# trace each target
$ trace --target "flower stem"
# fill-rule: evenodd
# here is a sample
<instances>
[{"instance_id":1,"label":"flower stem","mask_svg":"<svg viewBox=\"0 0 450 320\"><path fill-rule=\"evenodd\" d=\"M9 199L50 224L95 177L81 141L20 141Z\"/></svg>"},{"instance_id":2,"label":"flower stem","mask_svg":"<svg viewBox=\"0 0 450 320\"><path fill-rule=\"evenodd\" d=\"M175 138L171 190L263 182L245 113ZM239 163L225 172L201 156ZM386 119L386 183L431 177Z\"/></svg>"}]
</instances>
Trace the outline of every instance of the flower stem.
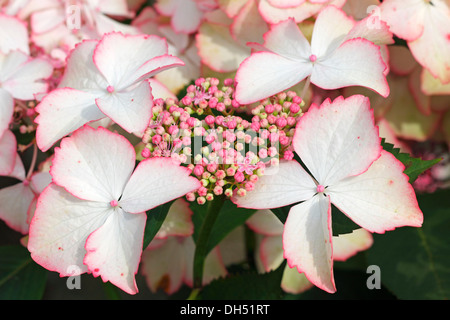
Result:
<instances>
[{"instance_id":1,"label":"flower stem","mask_svg":"<svg viewBox=\"0 0 450 320\"><path fill-rule=\"evenodd\" d=\"M36 163L38 150L37 149L37 145L35 142L33 145L33 151L32 160L26 178L28 180L30 179L34 171L34 170Z\"/></svg>"},{"instance_id":2,"label":"flower stem","mask_svg":"<svg viewBox=\"0 0 450 320\"><path fill-rule=\"evenodd\" d=\"M203 279L204 264L206 257L208 253L208 241L214 224L225 201L224 197L215 197L213 201L208 201L206 205L208 206L205 217L201 226L199 232L196 243L196 247L194 255L193 272L193 288L201 288Z\"/></svg>"},{"instance_id":3,"label":"flower stem","mask_svg":"<svg viewBox=\"0 0 450 320\"><path fill-rule=\"evenodd\" d=\"M305 97L308 89L310 85L311 78L310 74L306 79L304 86L302 90L301 95L300 97L304 100Z\"/></svg>"}]
</instances>

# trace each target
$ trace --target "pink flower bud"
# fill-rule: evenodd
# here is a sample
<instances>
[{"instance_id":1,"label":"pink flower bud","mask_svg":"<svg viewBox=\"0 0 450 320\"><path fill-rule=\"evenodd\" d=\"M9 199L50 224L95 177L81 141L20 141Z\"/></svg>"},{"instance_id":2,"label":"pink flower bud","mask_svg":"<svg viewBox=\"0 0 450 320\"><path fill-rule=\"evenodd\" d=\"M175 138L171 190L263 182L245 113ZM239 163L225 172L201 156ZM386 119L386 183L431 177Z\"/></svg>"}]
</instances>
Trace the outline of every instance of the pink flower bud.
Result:
<instances>
[{"instance_id":1,"label":"pink flower bud","mask_svg":"<svg viewBox=\"0 0 450 320\"><path fill-rule=\"evenodd\" d=\"M244 181L245 177L243 173L239 171L237 172L236 172L234 176L234 180L239 183Z\"/></svg>"},{"instance_id":2,"label":"pink flower bud","mask_svg":"<svg viewBox=\"0 0 450 320\"><path fill-rule=\"evenodd\" d=\"M197 165L195 166L193 171L196 176L201 176L203 174L204 170L203 166L199 165Z\"/></svg>"},{"instance_id":3,"label":"pink flower bud","mask_svg":"<svg viewBox=\"0 0 450 320\"><path fill-rule=\"evenodd\" d=\"M254 183L250 181L249 181L245 183L245 190L248 191L252 191L254 188Z\"/></svg>"},{"instance_id":4,"label":"pink flower bud","mask_svg":"<svg viewBox=\"0 0 450 320\"><path fill-rule=\"evenodd\" d=\"M227 128L229 129L233 129L235 128L237 124L236 120L232 119L233 120L229 120L226 124Z\"/></svg>"},{"instance_id":5,"label":"pink flower bud","mask_svg":"<svg viewBox=\"0 0 450 320\"><path fill-rule=\"evenodd\" d=\"M265 112L268 113L272 113L276 110L275 109L274 105L270 104L268 105L266 105L265 108Z\"/></svg>"},{"instance_id":6,"label":"pink flower bud","mask_svg":"<svg viewBox=\"0 0 450 320\"><path fill-rule=\"evenodd\" d=\"M202 188L201 186L198 190L197 188L197 194L198 192L199 196L206 196L207 192L207 188L206 188L202 186Z\"/></svg>"},{"instance_id":7,"label":"pink flower bud","mask_svg":"<svg viewBox=\"0 0 450 320\"><path fill-rule=\"evenodd\" d=\"M295 96L294 98L293 96L292 102L300 105L302 102L303 101L301 97L297 96Z\"/></svg>"},{"instance_id":8,"label":"pink flower bud","mask_svg":"<svg viewBox=\"0 0 450 320\"><path fill-rule=\"evenodd\" d=\"M279 128L283 128L287 125L287 121L286 118L282 117L281 117L276 120L276 124Z\"/></svg>"},{"instance_id":9,"label":"pink flower bud","mask_svg":"<svg viewBox=\"0 0 450 320\"><path fill-rule=\"evenodd\" d=\"M224 103L220 102L218 104L217 102L216 109L217 111L222 112L226 110L226 107Z\"/></svg>"},{"instance_id":10,"label":"pink flower bud","mask_svg":"<svg viewBox=\"0 0 450 320\"><path fill-rule=\"evenodd\" d=\"M289 137L285 136L281 136L279 140L280 142L280 144L285 145L287 145L289 142Z\"/></svg>"},{"instance_id":11,"label":"pink flower bud","mask_svg":"<svg viewBox=\"0 0 450 320\"><path fill-rule=\"evenodd\" d=\"M252 122L251 125L251 129L255 131L259 131L260 129L260 123L258 122Z\"/></svg>"},{"instance_id":12,"label":"pink flower bud","mask_svg":"<svg viewBox=\"0 0 450 320\"><path fill-rule=\"evenodd\" d=\"M141 156L144 158L146 158L150 157L151 153L149 149L148 148L144 148L141 152Z\"/></svg>"},{"instance_id":13,"label":"pink flower bud","mask_svg":"<svg viewBox=\"0 0 450 320\"><path fill-rule=\"evenodd\" d=\"M217 179L221 180L225 178L226 176L226 174L224 170L218 170L215 175Z\"/></svg>"},{"instance_id":14,"label":"pink flower bud","mask_svg":"<svg viewBox=\"0 0 450 320\"><path fill-rule=\"evenodd\" d=\"M189 202L195 201L195 197L196 198L194 193L192 192L190 192L186 194L186 197L187 201L191 201Z\"/></svg>"},{"instance_id":15,"label":"pink flower bud","mask_svg":"<svg viewBox=\"0 0 450 320\"><path fill-rule=\"evenodd\" d=\"M154 144L158 144L162 141L162 137L158 134L156 136L155 134L152 138L152 143Z\"/></svg>"},{"instance_id":16,"label":"pink flower bud","mask_svg":"<svg viewBox=\"0 0 450 320\"><path fill-rule=\"evenodd\" d=\"M233 194L233 190L231 188L227 188L229 189L226 189L224 193L227 197L231 197Z\"/></svg>"},{"instance_id":17,"label":"pink flower bud","mask_svg":"<svg viewBox=\"0 0 450 320\"><path fill-rule=\"evenodd\" d=\"M202 196L197 198L197 203L200 205L202 205L206 203L206 201L205 197Z\"/></svg>"},{"instance_id":18,"label":"pink flower bud","mask_svg":"<svg viewBox=\"0 0 450 320\"><path fill-rule=\"evenodd\" d=\"M192 102L192 98L186 95L187 96L184 96L181 100L182 104L186 106L189 106Z\"/></svg>"},{"instance_id":19,"label":"pink flower bud","mask_svg":"<svg viewBox=\"0 0 450 320\"><path fill-rule=\"evenodd\" d=\"M263 148L264 149L260 149L258 153L258 156L262 159L266 158L268 154L267 151L267 149Z\"/></svg>"},{"instance_id":20,"label":"pink flower bud","mask_svg":"<svg viewBox=\"0 0 450 320\"><path fill-rule=\"evenodd\" d=\"M236 170L232 167L230 167L226 169L226 172L227 176L234 176L236 172Z\"/></svg>"},{"instance_id":21,"label":"pink flower bud","mask_svg":"<svg viewBox=\"0 0 450 320\"><path fill-rule=\"evenodd\" d=\"M224 85L227 86L232 86L234 82L234 80L230 78L228 78L224 80Z\"/></svg>"},{"instance_id":22,"label":"pink flower bud","mask_svg":"<svg viewBox=\"0 0 450 320\"><path fill-rule=\"evenodd\" d=\"M247 192L244 188L239 188L237 191L237 195L241 197L245 196Z\"/></svg>"},{"instance_id":23,"label":"pink flower bud","mask_svg":"<svg viewBox=\"0 0 450 320\"><path fill-rule=\"evenodd\" d=\"M216 195L221 195L223 192L223 188L220 186L216 186L215 188L214 186L213 193Z\"/></svg>"},{"instance_id":24,"label":"pink flower bud","mask_svg":"<svg viewBox=\"0 0 450 320\"><path fill-rule=\"evenodd\" d=\"M292 160L294 157L294 153L292 151L288 150L284 152L283 159L286 160Z\"/></svg>"},{"instance_id":25,"label":"pink flower bud","mask_svg":"<svg viewBox=\"0 0 450 320\"><path fill-rule=\"evenodd\" d=\"M209 116L206 116L205 121L209 126L213 125L215 122L215 117L211 115L207 115Z\"/></svg>"},{"instance_id":26,"label":"pink flower bud","mask_svg":"<svg viewBox=\"0 0 450 320\"><path fill-rule=\"evenodd\" d=\"M287 125L292 126L294 126L295 125L297 121L296 118L289 116L287 119Z\"/></svg>"},{"instance_id":27,"label":"pink flower bud","mask_svg":"<svg viewBox=\"0 0 450 320\"><path fill-rule=\"evenodd\" d=\"M207 165L207 170L212 173L216 171L217 169L217 164L215 163L211 163Z\"/></svg>"},{"instance_id":28,"label":"pink flower bud","mask_svg":"<svg viewBox=\"0 0 450 320\"><path fill-rule=\"evenodd\" d=\"M299 112L300 110L300 106L296 103L292 103L289 109L291 113L295 114Z\"/></svg>"}]
</instances>

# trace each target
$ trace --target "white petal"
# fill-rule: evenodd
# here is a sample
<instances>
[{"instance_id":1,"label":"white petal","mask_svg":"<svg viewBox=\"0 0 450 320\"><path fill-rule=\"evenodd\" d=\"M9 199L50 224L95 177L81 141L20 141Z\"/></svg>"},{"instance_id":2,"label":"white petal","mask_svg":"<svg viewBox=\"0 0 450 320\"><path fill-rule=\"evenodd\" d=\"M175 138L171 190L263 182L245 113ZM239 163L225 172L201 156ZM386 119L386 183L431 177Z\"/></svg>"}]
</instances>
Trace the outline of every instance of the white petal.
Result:
<instances>
[{"instance_id":1,"label":"white petal","mask_svg":"<svg viewBox=\"0 0 450 320\"><path fill-rule=\"evenodd\" d=\"M230 33L229 27L224 25L206 22L201 25L196 37L196 44L198 48L198 53L201 58L202 62L215 71L220 72L234 72L239 66L242 61L250 55L251 50L243 44L237 42Z\"/></svg>"},{"instance_id":2,"label":"white petal","mask_svg":"<svg viewBox=\"0 0 450 320\"><path fill-rule=\"evenodd\" d=\"M209 253L206 257L204 265L204 269L203 278L202 284L205 285L209 283L213 280L225 276L227 272L221 258L219 247L214 247ZM192 237L188 237L184 243L184 250L186 254L187 265L185 277L185 281L187 285L192 286L193 284L193 263L195 247L195 244Z\"/></svg>"},{"instance_id":3,"label":"white petal","mask_svg":"<svg viewBox=\"0 0 450 320\"><path fill-rule=\"evenodd\" d=\"M85 257L84 262L95 277L100 275L104 282L109 281L129 294L134 294L138 292L134 275L137 273L138 268L142 251L144 231L146 219L146 214L130 214L117 207L101 227L94 231L88 238L86 242L86 247L87 253Z\"/></svg>"},{"instance_id":4,"label":"white petal","mask_svg":"<svg viewBox=\"0 0 450 320\"><path fill-rule=\"evenodd\" d=\"M179 4L173 13L171 21L171 25L176 32L189 33L195 32L198 28L202 20L203 12L199 9L197 4L195 0L184 0L179 2Z\"/></svg>"},{"instance_id":5,"label":"white petal","mask_svg":"<svg viewBox=\"0 0 450 320\"><path fill-rule=\"evenodd\" d=\"M285 90L299 83L312 72L312 65L307 61L295 60L289 59L277 54L270 52L256 52L242 62L236 74L236 100L243 104L247 104L261 100Z\"/></svg>"},{"instance_id":6,"label":"white petal","mask_svg":"<svg viewBox=\"0 0 450 320\"><path fill-rule=\"evenodd\" d=\"M379 7L379 14L383 20L387 22L390 27L391 31L401 38L407 40L415 40L422 34L424 26L424 15L427 10L426 7L431 5L425 1L419 0L390 0L388 1L383 1Z\"/></svg>"},{"instance_id":7,"label":"white petal","mask_svg":"<svg viewBox=\"0 0 450 320\"><path fill-rule=\"evenodd\" d=\"M26 179L26 173L25 168L23 164L22 160L18 152L16 152L14 168L13 169L8 175L10 177L12 177L22 181Z\"/></svg>"},{"instance_id":8,"label":"white petal","mask_svg":"<svg viewBox=\"0 0 450 320\"><path fill-rule=\"evenodd\" d=\"M0 88L0 106L1 104L0 111L0 137L1 137L4 131L7 130L12 119L13 114L14 110L14 101L10 93L2 88Z\"/></svg>"},{"instance_id":9,"label":"white petal","mask_svg":"<svg viewBox=\"0 0 450 320\"><path fill-rule=\"evenodd\" d=\"M286 266L283 275L282 279L281 286L285 292L294 294L298 294L304 292L309 289L313 287L313 285L307 278L304 273L299 273L296 268L289 268L289 266Z\"/></svg>"},{"instance_id":10,"label":"white petal","mask_svg":"<svg viewBox=\"0 0 450 320\"><path fill-rule=\"evenodd\" d=\"M297 161L283 161L279 163L278 169L275 174L266 174L259 178L255 185L254 190L248 192L244 197L234 196L231 200L240 207L259 209L267 209L281 207L296 203L311 198L316 192L317 186L311 177L302 167Z\"/></svg>"},{"instance_id":11,"label":"white petal","mask_svg":"<svg viewBox=\"0 0 450 320\"><path fill-rule=\"evenodd\" d=\"M30 59L19 67L9 78L8 80L2 83L3 88L10 92L14 98L24 100L34 100L37 94L47 93L48 87L47 79L53 74L53 65L48 61L41 58L36 58L34 59Z\"/></svg>"},{"instance_id":12,"label":"white petal","mask_svg":"<svg viewBox=\"0 0 450 320\"><path fill-rule=\"evenodd\" d=\"M156 292L161 289L168 294L172 294L179 290L182 285L183 285L187 267L185 248L183 244L185 240L179 241L184 238L170 237L164 242L164 244L154 249L149 248L143 252L142 259L142 267L141 271L145 278L148 285L152 292Z\"/></svg>"},{"instance_id":13,"label":"white petal","mask_svg":"<svg viewBox=\"0 0 450 320\"><path fill-rule=\"evenodd\" d=\"M320 59L315 62L311 77L311 82L316 85L324 89L334 89L351 86L361 86L369 88L377 92L384 97L389 96L389 88L384 74L386 66L381 55L380 48L369 41L361 38L351 39L346 41L329 56L325 59Z\"/></svg>"},{"instance_id":14,"label":"white petal","mask_svg":"<svg viewBox=\"0 0 450 320\"><path fill-rule=\"evenodd\" d=\"M257 233L269 236L281 235L283 231L283 225L280 220L276 217L272 211L268 209L261 209L263 210L258 210L248 219L246 221L247 226Z\"/></svg>"},{"instance_id":15,"label":"white petal","mask_svg":"<svg viewBox=\"0 0 450 320\"><path fill-rule=\"evenodd\" d=\"M3 53L7 53L13 50L19 50L29 55L28 33L26 23L17 18L3 14L0 14L0 49Z\"/></svg>"},{"instance_id":16,"label":"white petal","mask_svg":"<svg viewBox=\"0 0 450 320\"><path fill-rule=\"evenodd\" d=\"M300 30L298 26L292 18L272 26L270 30L264 34L264 47L287 58L308 60L311 54L311 47L308 41Z\"/></svg>"},{"instance_id":17,"label":"white petal","mask_svg":"<svg viewBox=\"0 0 450 320\"><path fill-rule=\"evenodd\" d=\"M95 95L90 93L68 88L59 88L47 94L35 109L39 114L35 120L39 124L37 128L36 137L38 147L44 152L51 148L53 144L60 139L76 130L85 124L89 122L95 121L106 117L99 109L95 103Z\"/></svg>"},{"instance_id":18,"label":"white petal","mask_svg":"<svg viewBox=\"0 0 450 320\"><path fill-rule=\"evenodd\" d=\"M157 75L153 78L147 80L149 83L151 88L151 92L154 99L158 99L159 98L164 99L171 98L175 100L177 99L174 92L178 92L183 88L189 83L188 78L185 78L183 73L178 72L179 69L172 69ZM166 84L172 87L167 87Z\"/></svg>"},{"instance_id":19,"label":"white petal","mask_svg":"<svg viewBox=\"0 0 450 320\"><path fill-rule=\"evenodd\" d=\"M94 63L107 80L109 84L119 91L126 88L148 74L157 70L171 66L177 61L166 56L168 48L165 39L152 35L124 35L118 32L114 32L105 35L95 48L93 57Z\"/></svg>"},{"instance_id":20,"label":"white petal","mask_svg":"<svg viewBox=\"0 0 450 320\"><path fill-rule=\"evenodd\" d=\"M14 230L24 234L28 234L27 211L34 197L33 193L29 187L22 183L18 183L14 185L0 189L0 219L6 222L7 225Z\"/></svg>"},{"instance_id":21,"label":"white petal","mask_svg":"<svg viewBox=\"0 0 450 320\"><path fill-rule=\"evenodd\" d=\"M96 103L100 110L129 133L140 133L146 130L152 115L151 107L152 109L153 101L152 94L150 85L147 81L143 81L136 87L131 90L122 92L113 92L96 99Z\"/></svg>"},{"instance_id":22,"label":"white petal","mask_svg":"<svg viewBox=\"0 0 450 320\"><path fill-rule=\"evenodd\" d=\"M279 8L270 5L269 0L260 0L259 6L259 10L262 16L267 22L271 24L275 24L287 19L293 17L297 23L299 23L320 12L321 9L323 9L323 4L321 4L306 2L296 7L284 8ZM344 1L342 0L334 0L329 4L334 4L342 6Z\"/></svg>"},{"instance_id":23,"label":"white petal","mask_svg":"<svg viewBox=\"0 0 450 320\"><path fill-rule=\"evenodd\" d=\"M30 59L29 55L28 55L23 52L19 50L15 50L9 52L6 54L0 51L0 68L1 72L0 75L0 79L2 82L7 81L11 77L12 77L17 70Z\"/></svg>"},{"instance_id":24,"label":"white petal","mask_svg":"<svg viewBox=\"0 0 450 320\"><path fill-rule=\"evenodd\" d=\"M93 40L85 40L82 42L78 43L68 56L66 65L63 76L59 84L59 88L67 87L92 93L96 96L102 95L103 91L107 88L108 84L106 80L99 71L94 63L93 58L94 50L99 41Z\"/></svg>"},{"instance_id":25,"label":"white petal","mask_svg":"<svg viewBox=\"0 0 450 320\"><path fill-rule=\"evenodd\" d=\"M66 18L64 8L61 4L61 6L53 7L54 8L48 7L43 10L39 10L32 13L31 18L31 27L33 34L42 34L50 31L60 25L65 23Z\"/></svg>"},{"instance_id":26,"label":"white petal","mask_svg":"<svg viewBox=\"0 0 450 320\"><path fill-rule=\"evenodd\" d=\"M336 183L345 177L362 173L378 158L381 150L380 140L377 128L374 123L373 112L370 108L369 99L361 95L355 95L346 99L340 97L331 102L327 100L319 107L312 105L303 117L299 120L293 140L294 149L316 180L325 187Z\"/></svg>"},{"instance_id":27,"label":"white petal","mask_svg":"<svg viewBox=\"0 0 450 320\"><path fill-rule=\"evenodd\" d=\"M13 171L16 162L17 146L16 138L12 132L7 129L0 137L0 175L10 175Z\"/></svg>"},{"instance_id":28,"label":"white petal","mask_svg":"<svg viewBox=\"0 0 450 320\"><path fill-rule=\"evenodd\" d=\"M341 45L346 36L355 24L355 22L345 14L345 12L333 6L329 6L321 10L315 21L311 43L311 48L312 54L316 55L319 58L325 58L332 53L335 49Z\"/></svg>"},{"instance_id":29,"label":"white petal","mask_svg":"<svg viewBox=\"0 0 450 320\"><path fill-rule=\"evenodd\" d=\"M63 276L73 276L74 268L78 269L77 275L87 271L87 267L82 263L86 252L84 247L87 237L95 230L102 225L108 216L112 211L109 204L81 200L71 195L62 188L52 183L44 190L39 198L36 211L30 226L28 248L31 253L32 258L39 264L49 270L58 272Z\"/></svg>"},{"instance_id":30,"label":"white petal","mask_svg":"<svg viewBox=\"0 0 450 320\"><path fill-rule=\"evenodd\" d=\"M259 253L261 260L263 266L266 272L268 272L272 270L276 270L284 260L283 253L283 247L282 238L281 234L278 236L268 236L263 238L260 245L259 249Z\"/></svg>"},{"instance_id":31,"label":"white petal","mask_svg":"<svg viewBox=\"0 0 450 320\"><path fill-rule=\"evenodd\" d=\"M174 201L170 207L166 217L157 234L155 237L159 239L164 238L171 236L190 236L193 234L194 226L191 217L193 213L189 206L188 202L182 198L181 198Z\"/></svg>"},{"instance_id":32,"label":"white petal","mask_svg":"<svg viewBox=\"0 0 450 320\"><path fill-rule=\"evenodd\" d=\"M322 193L307 201L292 207L287 218L283 234L283 241L284 255L290 268L296 266L299 272L304 272L307 278L315 285L328 292L335 292L335 288L333 272L332 251L331 208L329 197L325 197Z\"/></svg>"},{"instance_id":33,"label":"white petal","mask_svg":"<svg viewBox=\"0 0 450 320\"><path fill-rule=\"evenodd\" d=\"M49 172L44 171L42 172L35 172L31 177L30 182L30 186L32 189L34 193L39 194L52 182L52 178Z\"/></svg>"},{"instance_id":34,"label":"white petal","mask_svg":"<svg viewBox=\"0 0 450 320\"><path fill-rule=\"evenodd\" d=\"M172 200L180 197L200 187L200 182L195 178L190 176L190 172L186 168L181 166L175 161L170 158L150 158L140 162L127 184L123 193L120 204L125 211L132 213L138 213L146 211Z\"/></svg>"},{"instance_id":35,"label":"white petal","mask_svg":"<svg viewBox=\"0 0 450 320\"><path fill-rule=\"evenodd\" d=\"M380 157L365 173L358 176L350 177L342 181L338 185L328 188L332 203L348 216L358 225L371 232L383 233L388 230L392 230L397 227L406 226L411 226L418 227L422 225L423 219L423 215L418 205L414 190L408 181L408 177L403 173L404 165L391 154L383 150Z\"/></svg>"},{"instance_id":36,"label":"white petal","mask_svg":"<svg viewBox=\"0 0 450 320\"><path fill-rule=\"evenodd\" d=\"M60 148L56 149L55 156L50 172L55 183L63 187L72 194L82 199L94 201L102 201L108 203L113 200L118 200L134 168L135 162L135 152L130 142L124 137L101 127L94 129L88 126L82 128L74 132L72 136L62 140Z\"/></svg>"},{"instance_id":37,"label":"white petal","mask_svg":"<svg viewBox=\"0 0 450 320\"><path fill-rule=\"evenodd\" d=\"M381 20L379 15L375 14L371 14L356 23L349 32L345 38L346 40L360 37L364 38L378 45L386 45L394 43L393 35L385 21Z\"/></svg>"},{"instance_id":38,"label":"white petal","mask_svg":"<svg viewBox=\"0 0 450 320\"><path fill-rule=\"evenodd\" d=\"M373 243L373 238L370 232L366 230L361 228L355 230L351 233L339 235L333 237L333 255L334 261L345 261L359 252L370 248Z\"/></svg>"},{"instance_id":39,"label":"white petal","mask_svg":"<svg viewBox=\"0 0 450 320\"><path fill-rule=\"evenodd\" d=\"M418 62L432 73L434 77L438 78L444 83L450 83L450 41L449 37L450 33L450 5L440 4L446 8L442 8L435 10L430 9L428 14L425 15L424 20L424 27L422 35L420 37L413 41L408 42L408 45L413 55Z\"/></svg>"},{"instance_id":40,"label":"white petal","mask_svg":"<svg viewBox=\"0 0 450 320\"><path fill-rule=\"evenodd\" d=\"M230 33L234 39L238 42L244 44L248 42L262 42L264 33L269 30L268 24L264 21L259 12L258 7L258 1L252 0L248 1L236 17L235 16L232 23L230 26Z\"/></svg>"},{"instance_id":41,"label":"white petal","mask_svg":"<svg viewBox=\"0 0 450 320\"><path fill-rule=\"evenodd\" d=\"M304 3L307 0L268 0L269 3L273 6L280 8L284 8L295 7L300 5Z\"/></svg>"},{"instance_id":42,"label":"white petal","mask_svg":"<svg viewBox=\"0 0 450 320\"><path fill-rule=\"evenodd\" d=\"M132 25L126 24L119 21L111 18L99 12L94 13L95 25L96 30L98 34L102 35L111 32L115 31L117 32L121 32L125 34L135 35L141 33L142 33L138 28Z\"/></svg>"}]
</instances>

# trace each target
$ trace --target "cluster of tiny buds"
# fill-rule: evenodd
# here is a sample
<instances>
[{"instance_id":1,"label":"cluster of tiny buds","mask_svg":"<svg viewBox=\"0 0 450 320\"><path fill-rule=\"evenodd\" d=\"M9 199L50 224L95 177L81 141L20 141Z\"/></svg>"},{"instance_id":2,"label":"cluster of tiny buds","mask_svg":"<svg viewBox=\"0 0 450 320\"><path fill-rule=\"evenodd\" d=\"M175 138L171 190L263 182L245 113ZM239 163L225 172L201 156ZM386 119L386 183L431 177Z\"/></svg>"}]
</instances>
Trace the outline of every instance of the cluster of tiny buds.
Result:
<instances>
[{"instance_id":1,"label":"cluster of tiny buds","mask_svg":"<svg viewBox=\"0 0 450 320\"><path fill-rule=\"evenodd\" d=\"M303 101L293 92L281 93L252 106L238 104L234 99L234 82L230 79L225 80L222 87L216 78L201 78L187 88L187 94L179 101L172 99L156 99L153 108L153 119L141 138L144 146L141 152L142 158L155 157L172 157L188 168L193 176L200 180L202 187L186 195L187 200L203 204L223 194L228 197L235 196L244 196L253 189L256 182L263 174L268 166L276 166L281 159L291 160L293 156L291 143L297 121L302 114Z\"/></svg>"}]
</instances>

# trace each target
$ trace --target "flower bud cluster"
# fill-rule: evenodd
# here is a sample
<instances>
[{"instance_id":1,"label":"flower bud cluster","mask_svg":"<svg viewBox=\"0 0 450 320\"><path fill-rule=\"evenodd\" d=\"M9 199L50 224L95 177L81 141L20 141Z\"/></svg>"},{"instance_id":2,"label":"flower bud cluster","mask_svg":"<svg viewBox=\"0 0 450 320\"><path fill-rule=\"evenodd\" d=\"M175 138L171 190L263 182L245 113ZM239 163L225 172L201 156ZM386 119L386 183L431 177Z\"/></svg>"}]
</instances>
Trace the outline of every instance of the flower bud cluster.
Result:
<instances>
[{"instance_id":1,"label":"flower bud cluster","mask_svg":"<svg viewBox=\"0 0 450 320\"><path fill-rule=\"evenodd\" d=\"M202 185L199 189L186 195L187 200L203 204L223 194L228 197L235 196L245 196L247 192L252 190L256 181L261 177L269 166L277 166L280 159L293 159L292 139L297 121L302 114L303 101L293 92L281 93L251 106L238 104L234 99L234 85L232 80L225 80L223 86L219 86L219 82L216 78L197 79L194 85L188 87L186 95L179 102L172 99L156 99L153 109L153 120L141 138L145 146L141 153L143 158L154 157L172 157L190 169L192 175L199 179Z\"/></svg>"}]
</instances>

